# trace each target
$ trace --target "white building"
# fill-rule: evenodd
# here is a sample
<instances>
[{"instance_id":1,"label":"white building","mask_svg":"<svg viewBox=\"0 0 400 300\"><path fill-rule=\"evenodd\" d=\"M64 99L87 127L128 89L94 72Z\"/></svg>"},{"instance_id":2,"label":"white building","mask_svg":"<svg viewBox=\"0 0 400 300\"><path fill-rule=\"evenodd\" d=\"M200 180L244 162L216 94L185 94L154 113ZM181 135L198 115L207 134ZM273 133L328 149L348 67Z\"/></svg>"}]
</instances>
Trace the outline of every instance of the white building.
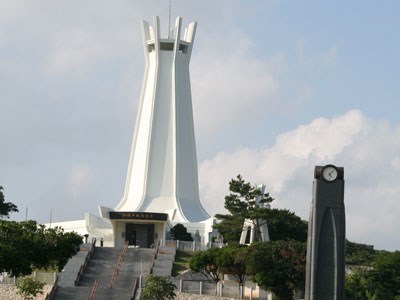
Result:
<instances>
[{"instance_id":1,"label":"white building","mask_svg":"<svg viewBox=\"0 0 400 300\"><path fill-rule=\"evenodd\" d=\"M68 230L74 230L82 234L88 233L92 237L103 238L107 246L119 246L126 242L143 247L149 247L165 240L168 227L178 223L183 224L192 234L200 237L203 243L208 243L215 219L210 217L201 204L199 197L197 163L189 71L189 65L197 23L189 23L181 39L182 19L177 17L174 29L170 29L167 38L161 38L159 17L155 17L153 26L142 20L142 32L143 46L146 64L131 151L124 194L116 209L99 206L100 217L87 213L84 220L71 222L53 223L53 226L60 226Z\"/></svg>"}]
</instances>

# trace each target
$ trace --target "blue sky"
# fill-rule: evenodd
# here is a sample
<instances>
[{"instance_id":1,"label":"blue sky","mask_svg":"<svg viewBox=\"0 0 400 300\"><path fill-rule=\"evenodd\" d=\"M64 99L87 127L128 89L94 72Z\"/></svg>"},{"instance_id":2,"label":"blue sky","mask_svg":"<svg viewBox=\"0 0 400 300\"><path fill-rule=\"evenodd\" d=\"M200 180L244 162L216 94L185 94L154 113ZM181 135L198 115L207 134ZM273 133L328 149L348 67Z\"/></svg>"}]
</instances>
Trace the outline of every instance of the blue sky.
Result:
<instances>
[{"instance_id":1,"label":"blue sky","mask_svg":"<svg viewBox=\"0 0 400 300\"><path fill-rule=\"evenodd\" d=\"M194 1L172 0L172 17L183 16L184 25L197 20L198 25L190 67L199 170L199 181L202 203L211 214L223 211L223 198L228 192L228 180L240 173L250 182L265 183L275 200L273 206L293 210L303 218L308 220L314 165L332 163L345 168L346 189L347 237L352 240L375 245L379 249L400 249L400 241L394 238L400 225L399 215L400 175L400 83L399 1L238 1ZM114 207L122 197L136 112L143 75L144 62L140 33L140 19L152 22L152 16L158 15L166 33L168 14L168 1L40 1L6 1L0 1L0 180L7 200L16 203L21 211L12 218L24 220L27 207L29 217L48 223L51 210L55 221L81 219L84 212L97 213L97 205Z\"/></svg>"}]
</instances>

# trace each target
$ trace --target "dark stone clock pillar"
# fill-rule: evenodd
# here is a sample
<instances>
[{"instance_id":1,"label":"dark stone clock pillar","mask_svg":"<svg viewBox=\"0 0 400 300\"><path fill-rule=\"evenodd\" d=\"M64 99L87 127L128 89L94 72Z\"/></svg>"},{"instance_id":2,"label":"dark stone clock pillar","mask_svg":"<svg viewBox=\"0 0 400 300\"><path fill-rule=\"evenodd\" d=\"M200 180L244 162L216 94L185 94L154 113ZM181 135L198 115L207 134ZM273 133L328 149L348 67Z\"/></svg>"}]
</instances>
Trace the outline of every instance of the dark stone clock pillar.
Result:
<instances>
[{"instance_id":1,"label":"dark stone clock pillar","mask_svg":"<svg viewBox=\"0 0 400 300\"><path fill-rule=\"evenodd\" d=\"M345 266L345 220L343 168L330 165L322 167L316 165L313 186L313 196L309 220L308 233L306 275L305 300L340 300L344 299Z\"/></svg>"}]
</instances>

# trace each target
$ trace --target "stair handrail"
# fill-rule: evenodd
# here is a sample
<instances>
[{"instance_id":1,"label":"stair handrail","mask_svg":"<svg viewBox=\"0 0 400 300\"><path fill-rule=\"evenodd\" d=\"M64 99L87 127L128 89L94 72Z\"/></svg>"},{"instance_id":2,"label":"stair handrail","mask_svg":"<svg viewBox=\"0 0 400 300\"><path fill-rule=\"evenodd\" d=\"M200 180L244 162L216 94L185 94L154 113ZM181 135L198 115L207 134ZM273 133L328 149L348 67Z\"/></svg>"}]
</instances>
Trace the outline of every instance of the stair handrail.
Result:
<instances>
[{"instance_id":1,"label":"stair handrail","mask_svg":"<svg viewBox=\"0 0 400 300\"><path fill-rule=\"evenodd\" d=\"M154 254L152 263L149 274L153 274L153 270L155 263L157 259L157 255L159 251L159 246L157 246L155 254Z\"/></svg>"},{"instance_id":2,"label":"stair handrail","mask_svg":"<svg viewBox=\"0 0 400 300\"><path fill-rule=\"evenodd\" d=\"M88 263L91 257L95 250L96 240L95 238L90 250L86 256L83 265L81 265L77 275L77 277L74 283L75 286L77 286L79 282L81 276L82 276L86 269Z\"/></svg>"},{"instance_id":3,"label":"stair handrail","mask_svg":"<svg viewBox=\"0 0 400 300\"><path fill-rule=\"evenodd\" d=\"M136 277L136 279L134 281L131 297L131 300L134 300L136 297L139 286L138 281L139 281L139 277Z\"/></svg>"},{"instance_id":4,"label":"stair handrail","mask_svg":"<svg viewBox=\"0 0 400 300\"><path fill-rule=\"evenodd\" d=\"M88 300L93 300L95 299L95 295L98 287L99 285L99 281L97 278L94 283L90 294L88 298Z\"/></svg>"},{"instance_id":5,"label":"stair handrail","mask_svg":"<svg viewBox=\"0 0 400 300\"><path fill-rule=\"evenodd\" d=\"M128 249L129 243L130 242L126 241L124 246L119 256L118 261L112 275L109 287L112 288L115 282L117 276L124 260L125 256L126 253Z\"/></svg>"}]
</instances>

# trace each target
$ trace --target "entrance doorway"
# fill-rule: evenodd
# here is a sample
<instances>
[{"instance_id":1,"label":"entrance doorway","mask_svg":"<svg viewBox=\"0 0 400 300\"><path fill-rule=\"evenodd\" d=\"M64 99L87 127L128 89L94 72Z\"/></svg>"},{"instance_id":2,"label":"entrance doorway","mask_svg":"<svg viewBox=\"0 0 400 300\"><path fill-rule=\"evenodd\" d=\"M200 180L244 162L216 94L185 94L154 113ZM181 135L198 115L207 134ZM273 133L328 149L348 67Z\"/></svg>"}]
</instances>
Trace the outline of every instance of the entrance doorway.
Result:
<instances>
[{"instance_id":1,"label":"entrance doorway","mask_svg":"<svg viewBox=\"0 0 400 300\"><path fill-rule=\"evenodd\" d=\"M153 247L154 241L154 224L140 224L128 223L126 224L125 237L125 241L130 245L137 246L145 248L148 248Z\"/></svg>"}]
</instances>

